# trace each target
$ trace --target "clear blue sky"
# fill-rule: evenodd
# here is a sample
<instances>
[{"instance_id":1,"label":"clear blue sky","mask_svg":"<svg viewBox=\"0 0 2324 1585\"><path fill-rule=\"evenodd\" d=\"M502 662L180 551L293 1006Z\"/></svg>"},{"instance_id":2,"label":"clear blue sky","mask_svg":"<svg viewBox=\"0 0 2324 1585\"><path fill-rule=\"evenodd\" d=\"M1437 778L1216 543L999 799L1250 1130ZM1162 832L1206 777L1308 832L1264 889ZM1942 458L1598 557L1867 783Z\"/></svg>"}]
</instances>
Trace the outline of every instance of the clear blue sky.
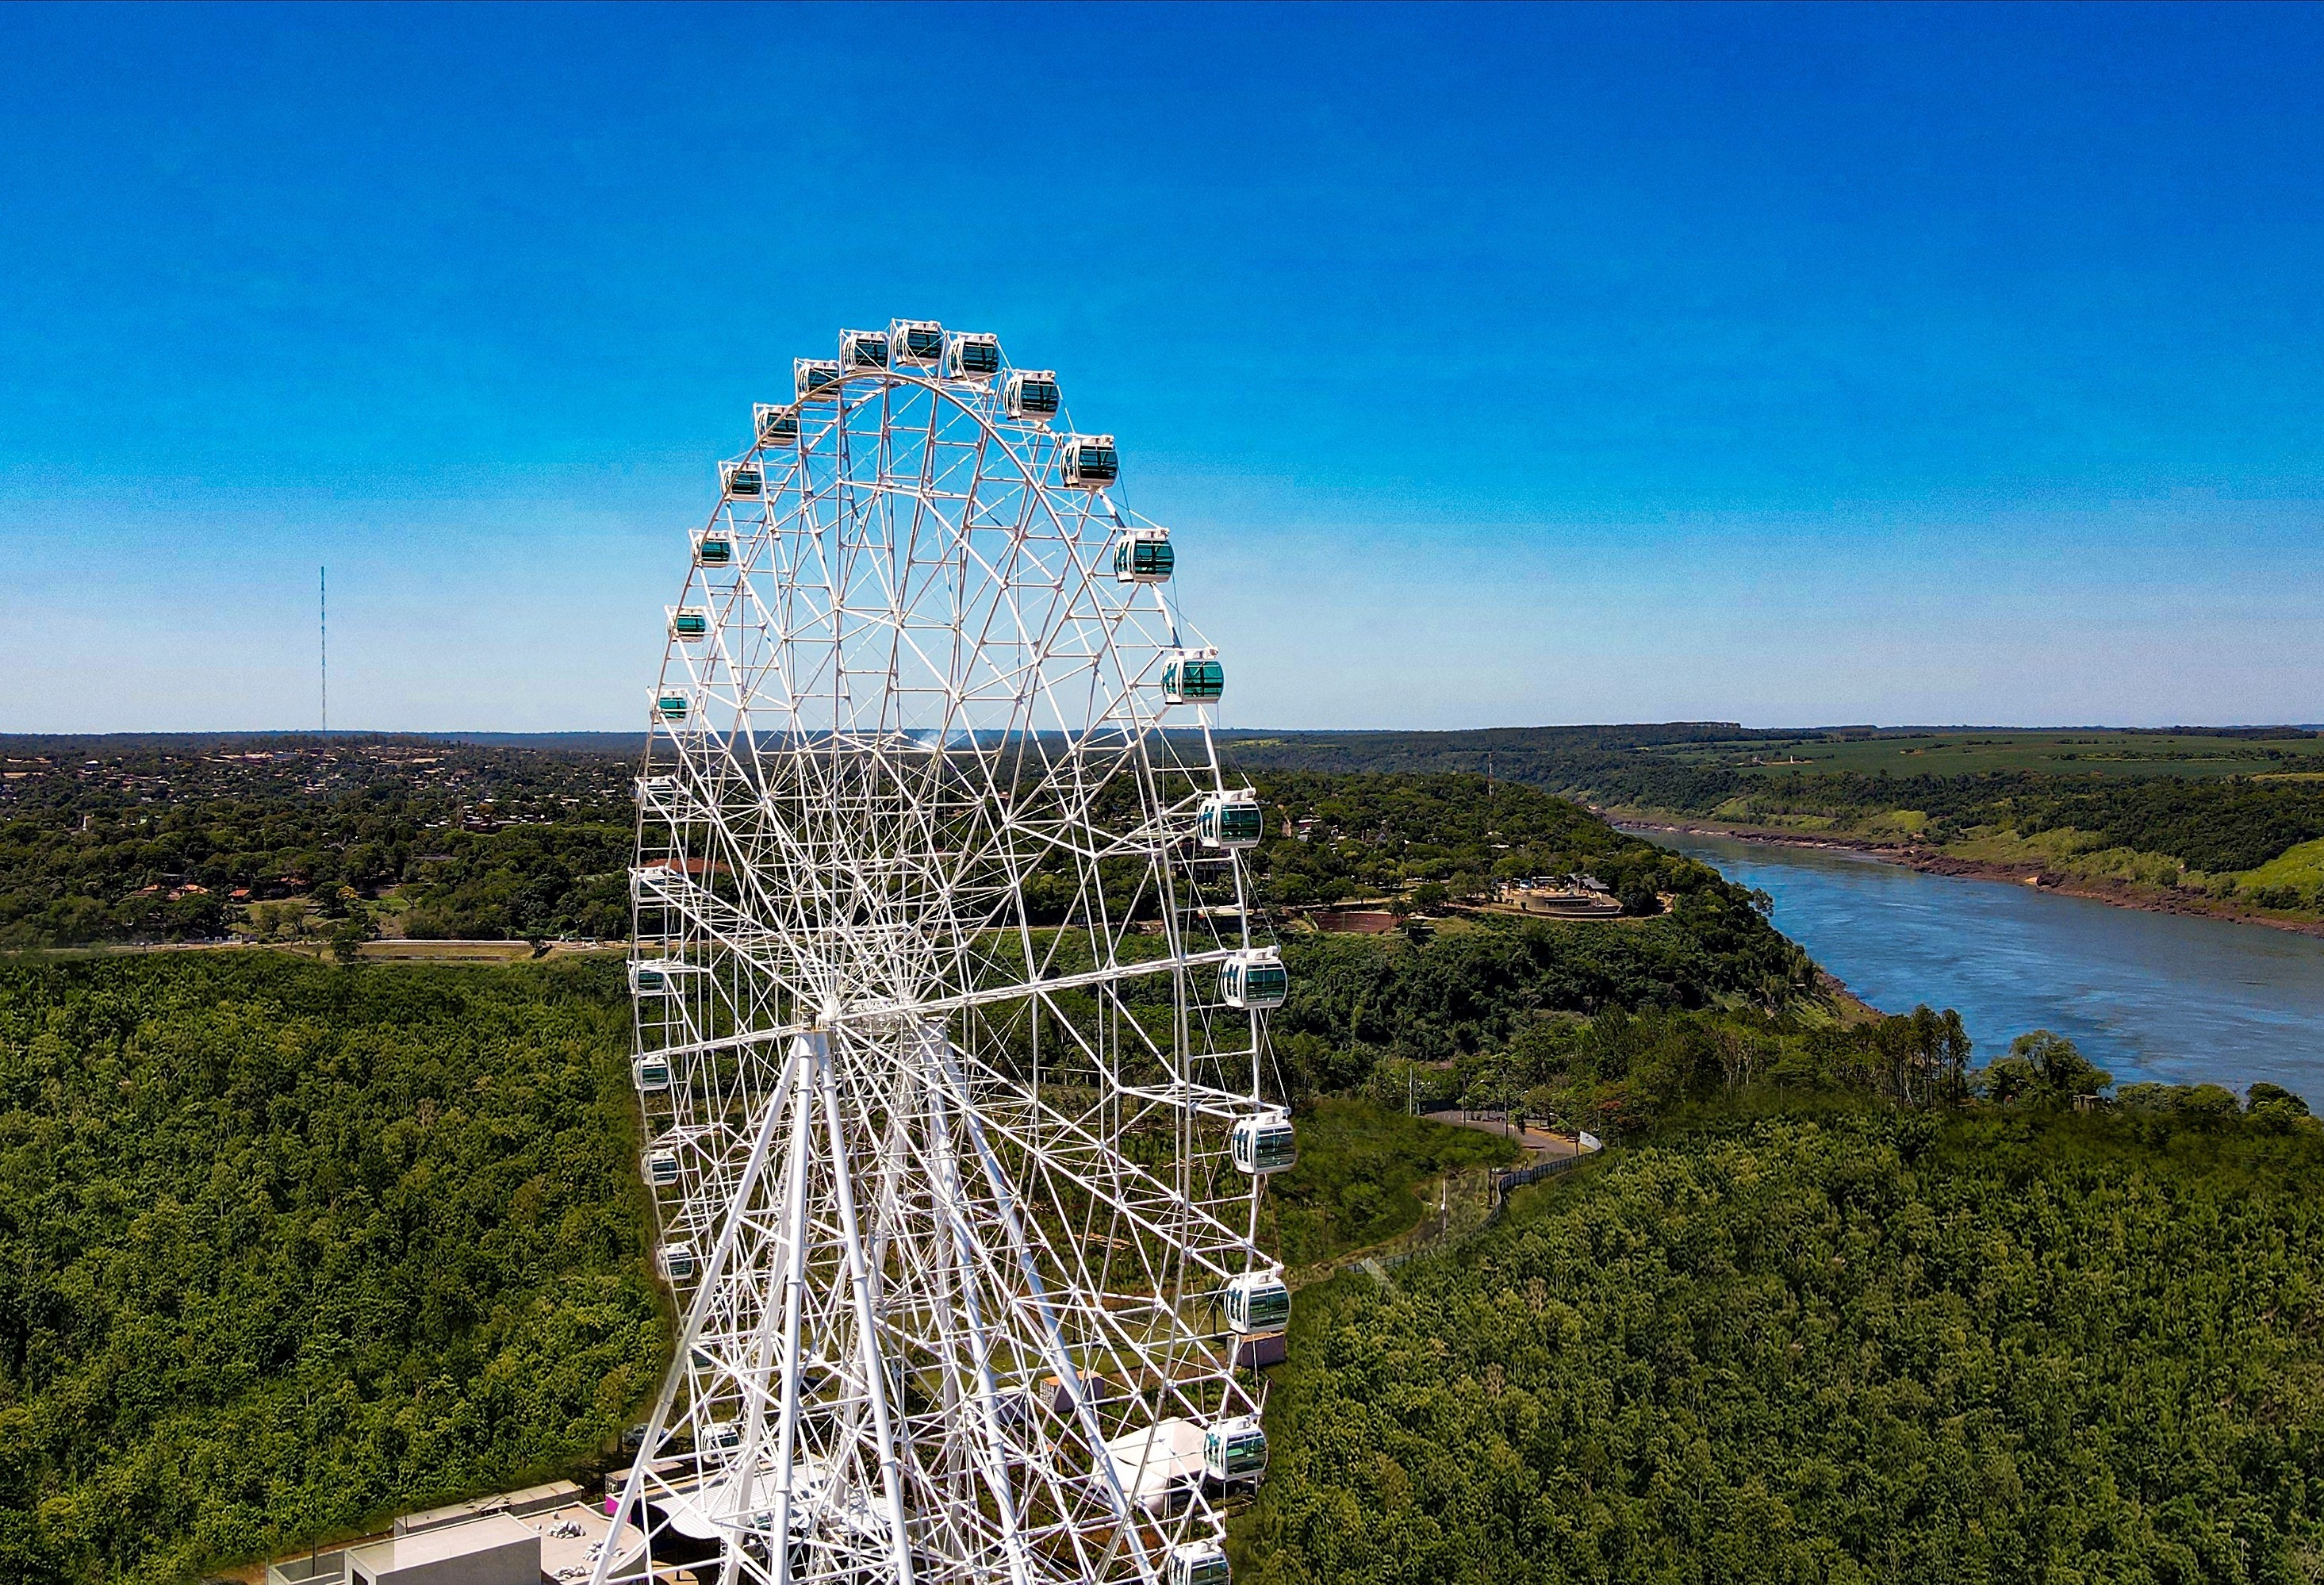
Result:
<instances>
[{"instance_id":1,"label":"clear blue sky","mask_svg":"<svg viewBox=\"0 0 2324 1585\"><path fill-rule=\"evenodd\" d=\"M685 543L749 414L842 327L918 316L1001 333L1014 359L1061 369L1076 418L1120 436L1130 503L1180 530L1185 605L1230 657L1231 725L1453 725L1637 719L2045 723L2324 719L2324 10L2291 8L450 8L69 9L0 8L0 730L274 727L313 723L315 566L333 572L333 725L525 730L637 725Z\"/></svg>"}]
</instances>

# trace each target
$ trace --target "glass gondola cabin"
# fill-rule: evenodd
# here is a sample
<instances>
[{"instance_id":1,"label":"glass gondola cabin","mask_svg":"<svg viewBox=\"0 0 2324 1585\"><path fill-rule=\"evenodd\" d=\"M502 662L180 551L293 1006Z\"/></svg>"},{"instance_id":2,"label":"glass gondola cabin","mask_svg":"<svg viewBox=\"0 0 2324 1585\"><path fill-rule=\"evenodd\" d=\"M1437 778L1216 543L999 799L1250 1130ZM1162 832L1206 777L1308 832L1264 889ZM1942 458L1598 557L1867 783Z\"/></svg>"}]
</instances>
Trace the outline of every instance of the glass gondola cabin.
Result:
<instances>
[{"instance_id":1,"label":"glass gondola cabin","mask_svg":"<svg viewBox=\"0 0 2324 1585\"><path fill-rule=\"evenodd\" d=\"M1214 650L1174 651L1165 659L1162 674L1162 687L1167 704L1212 703L1223 696L1223 669Z\"/></svg>"},{"instance_id":2,"label":"glass gondola cabin","mask_svg":"<svg viewBox=\"0 0 2324 1585\"><path fill-rule=\"evenodd\" d=\"M1282 1006L1287 995L1287 974L1274 948L1239 951L1220 966L1220 988L1222 998L1229 1006L1252 1010L1262 1010Z\"/></svg>"},{"instance_id":3,"label":"glass gondola cabin","mask_svg":"<svg viewBox=\"0 0 2324 1585\"><path fill-rule=\"evenodd\" d=\"M950 337L944 373L952 379L981 382L988 381L1000 372L1001 360L997 336L976 333L958 333Z\"/></svg>"},{"instance_id":4,"label":"glass gondola cabin","mask_svg":"<svg viewBox=\"0 0 2324 1585\"><path fill-rule=\"evenodd\" d=\"M1247 1273L1230 1279L1224 1291L1223 1305L1230 1331L1243 1335L1280 1331L1288 1325L1291 1303L1290 1291L1278 1273Z\"/></svg>"},{"instance_id":5,"label":"glass gondola cabin","mask_svg":"<svg viewBox=\"0 0 2324 1585\"><path fill-rule=\"evenodd\" d=\"M845 331L841 336L841 364L847 369L884 369L890 365L890 343L885 332Z\"/></svg>"},{"instance_id":6,"label":"glass gondola cabin","mask_svg":"<svg viewBox=\"0 0 2324 1585\"><path fill-rule=\"evenodd\" d=\"M1204 1473L1215 1480L1232 1480L1256 1478L1265 1470L1268 1451L1266 1434L1256 1417L1245 1416L1212 1425L1204 1433Z\"/></svg>"},{"instance_id":7,"label":"glass gondola cabin","mask_svg":"<svg viewBox=\"0 0 2324 1585\"><path fill-rule=\"evenodd\" d=\"M1197 819L1198 836L1203 846L1215 849L1240 850L1256 847L1265 835L1265 816L1254 793L1247 789L1241 792L1208 795L1202 802Z\"/></svg>"},{"instance_id":8,"label":"glass gondola cabin","mask_svg":"<svg viewBox=\"0 0 2324 1585\"><path fill-rule=\"evenodd\" d=\"M1231 1156L1237 1169L1251 1176L1286 1171L1296 1164L1296 1135L1289 1117L1279 1110L1238 1120L1230 1137Z\"/></svg>"},{"instance_id":9,"label":"glass gondola cabin","mask_svg":"<svg viewBox=\"0 0 2324 1585\"><path fill-rule=\"evenodd\" d=\"M1102 489L1114 484L1119 478L1119 454L1111 435L1075 436L1065 440L1060 449L1059 465L1064 484L1071 488Z\"/></svg>"},{"instance_id":10,"label":"glass gondola cabin","mask_svg":"<svg viewBox=\"0 0 2324 1585\"><path fill-rule=\"evenodd\" d=\"M683 965L665 960L645 960L631 963L629 976L632 993L638 996L670 994L676 988L678 976L685 971Z\"/></svg>"},{"instance_id":11,"label":"glass gondola cabin","mask_svg":"<svg viewBox=\"0 0 2324 1585\"><path fill-rule=\"evenodd\" d=\"M935 322L898 320L891 323L888 338L893 360L896 364L925 368L937 366L945 350L945 336L941 326Z\"/></svg>"},{"instance_id":12,"label":"glass gondola cabin","mask_svg":"<svg viewBox=\"0 0 2324 1585\"><path fill-rule=\"evenodd\" d=\"M760 403L754 407L754 428L760 445L766 447L788 447L796 445L801 433L797 406Z\"/></svg>"},{"instance_id":13,"label":"glass gondola cabin","mask_svg":"<svg viewBox=\"0 0 2324 1585\"><path fill-rule=\"evenodd\" d=\"M794 381L795 401L800 402L835 396L842 379L841 364L832 360L794 359Z\"/></svg>"},{"instance_id":14,"label":"glass gondola cabin","mask_svg":"<svg viewBox=\"0 0 2324 1585\"><path fill-rule=\"evenodd\" d=\"M1169 1585L1231 1585L1231 1565L1223 1550L1214 1543L1206 1542L1176 1546L1171 1554L1168 1571Z\"/></svg>"},{"instance_id":15,"label":"glass gondola cabin","mask_svg":"<svg viewBox=\"0 0 2324 1585\"><path fill-rule=\"evenodd\" d=\"M655 714L662 721L673 723L681 722L687 718L689 709L689 701L683 695L666 694L656 696Z\"/></svg>"},{"instance_id":16,"label":"glass gondola cabin","mask_svg":"<svg viewBox=\"0 0 2324 1585\"><path fill-rule=\"evenodd\" d=\"M671 1087L671 1070L667 1058L650 1055L632 1059L633 1086L641 1092L650 1093L666 1092Z\"/></svg>"},{"instance_id":17,"label":"glass gondola cabin","mask_svg":"<svg viewBox=\"0 0 2324 1585\"><path fill-rule=\"evenodd\" d=\"M642 1175L650 1185L656 1188L670 1188L678 1182L678 1161L675 1152L668 1149L656 1149L645 1153L642 1163Z\"/></svg>"},{"instance_id":18,"label":"glass gondola cabin","mask_svg":"<svg viewBox=\"0 0 2324 1585\"><path fill-rule=\"evenodd\" d=\"M1046 425L1061 409L1061 392L1053 371L1019 371L1010 374L1004 392L1004 404L1010 418Z\"/></svg>"},{"instance_id":19,"label":"glass gondola cabin","mask_svg":"<svg viewBox=\"0 0 2324 1585\"><path fill-rule=\"evenodd\" d=\"M1158 584L1169 581L1175 568L1175 554L1166 529L1131 530L1116 543L1113 554L1113 573L1118 583Z\"/></svg>"},{"instance_id":20,"label":"glass gondola cabin","mask_svg":"<svg viewBox=\"0 0 2324 1585\"><path fill-rule=\"evenodd\" d=\"M694 537L694 558L697 566L705 567L724 567L733 564L734 558L733 541L730 533L721 528L702 530Z\"/></svg>"},{"instance_id":21,"label":"glass gondola cabin","mask_svg":"<svg viewBox=\"0 0 2324 1585\"><path fill-rule=\"evenodd\" d=\"M706 1450L720 1451L731 1451L740 1447L742 1441L742 1428L732 1422L717 1422L706 1428L702 1443Z\"/></svg>"},{"instance_id":22,"label":"glass gondola cabin","mask_svg":"<svg viewBox=\"0 0 2324 1585\"><path fill-rule=\"evenodd\" d=\"M672 638L684 642L698 641L707 637L709 630L708 613L699 608L684 608L672 613L669 621L669 631Z\"/></svg>"},{"instance_id":23,"label":"glass gondola cabin","mask_svg":"<svg viewBox=\"0 0 2324 1585\"><path fill-rule=\"evenodd\" d=\"M722 462L720 467L722 490L726 498L757 500L764 496L764 478L762 470L754 463Z\"/></svg>"},{"instance_id":24,"label":"glass gondola cabin","mask_svg":"<svg viewBox=\"0 0 2324 1585\"><path fill-rule=\"evenodd\" d=\"M659 1252L659 1264L664 1276L674 1282L692 1277L698 1268L696 1254L688 1241L677 1241L662 1244Z\"/></svg>"}]
</instances>

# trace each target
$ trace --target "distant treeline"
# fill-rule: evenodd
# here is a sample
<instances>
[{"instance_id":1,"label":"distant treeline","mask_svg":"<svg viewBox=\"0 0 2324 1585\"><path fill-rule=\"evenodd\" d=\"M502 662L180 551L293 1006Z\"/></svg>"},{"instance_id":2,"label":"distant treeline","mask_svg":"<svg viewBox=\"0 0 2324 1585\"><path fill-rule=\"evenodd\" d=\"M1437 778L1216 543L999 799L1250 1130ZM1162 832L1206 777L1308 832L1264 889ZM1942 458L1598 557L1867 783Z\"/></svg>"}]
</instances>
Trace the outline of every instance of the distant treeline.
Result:
<instances>
[{"instance_id":1,"label":"distant treeline","mask_svg":"<svg viewBox=\"0 0 2324 1585\"><path fill-rule=\"evenodd\" d=\"M1907 776L1687 763L1658 751L1691 743L1796 741L1802 733L1748 730L1722 723L1677 723L1666 726L1514 729L1461 733L1307 733L1229 739L1224 747L1239 765L1276 775L1294 771L1485 774L1609 807L1667 812L1742 822L1804 816L1846 822L1892 811L1914 811L1927 818L1922 839L1941 846L1979 828L2005 829L2028 837L2067 827L2089 834L2100 845L2171 856L2196 872L2227 874L2255 869L2299 843L2324 838L2324 782L2167 776L2117 779L2038 771L1990 771ZM2313 738L2315 733L2297 726L2168 730L2260 742ZM1874 735L1874 728L1832 728L1816 734L1836 740Z\"/></svg>"}]
</instances>

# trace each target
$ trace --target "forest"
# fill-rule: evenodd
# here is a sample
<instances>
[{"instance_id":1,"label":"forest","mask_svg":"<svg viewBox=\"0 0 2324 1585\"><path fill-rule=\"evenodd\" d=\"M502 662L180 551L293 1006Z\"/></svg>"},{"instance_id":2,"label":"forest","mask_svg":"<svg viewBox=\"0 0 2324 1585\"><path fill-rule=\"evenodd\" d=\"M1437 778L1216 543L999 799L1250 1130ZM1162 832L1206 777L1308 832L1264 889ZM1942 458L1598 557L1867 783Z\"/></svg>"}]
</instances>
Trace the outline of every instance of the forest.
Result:
<instances>
[{"instance_id":1,"label":"forest","mask_svg":"<svg viewBox=\"0 0 2324 1585\"><path fill-rule=\"evenodd\" d=\"M16 1585L175 1580L440 1500L512 1485L610 1443L658 1377L667 1333L643 1255L645 1210L636 1179L624 990L613 963L488 970L329 968L281 953L0 963L0 1578Z\"/></svg>"},{"instance_id":2,"label":"forest","mask_svg":"<svg viewBox=\"0 0 2324 1585\"><path fill-rule=\"evenodd\" d=\"M1298 1296L1288 1364L1273 1376L1269 1477L1234 1534L1240 1585L1521 1585L1568 1581L2306 1581L2324 1548L2323 1144L2291 1107L2167 1107L2084 1115L2040 1104L1939 1112L1796 1093L1691 1110L1574 1174L1519 1193L1498 1223L1453 1251L1403 1265L1385 1282L1351 1272Z\"/></svg>"}]
</instances>

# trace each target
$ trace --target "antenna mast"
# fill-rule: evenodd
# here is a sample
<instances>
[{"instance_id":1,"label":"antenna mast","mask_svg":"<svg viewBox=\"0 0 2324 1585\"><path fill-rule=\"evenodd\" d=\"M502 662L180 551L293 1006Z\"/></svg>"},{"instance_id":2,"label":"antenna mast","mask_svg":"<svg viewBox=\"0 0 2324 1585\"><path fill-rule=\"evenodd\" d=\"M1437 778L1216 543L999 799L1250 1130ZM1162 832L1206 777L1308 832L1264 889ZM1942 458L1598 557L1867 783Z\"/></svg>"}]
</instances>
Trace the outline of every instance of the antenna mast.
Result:
<instances>
[{"instance_id":1,"label":"antenna mast","mask_svg":"<svg viewBox=\"0 0 2324 1585\"><path fill-rule=\"evenodd\" d=\"M321 733L327 735L327 567L318 567L318 636L320 660L321 700Z\"/></svg>"}]
</instances>

